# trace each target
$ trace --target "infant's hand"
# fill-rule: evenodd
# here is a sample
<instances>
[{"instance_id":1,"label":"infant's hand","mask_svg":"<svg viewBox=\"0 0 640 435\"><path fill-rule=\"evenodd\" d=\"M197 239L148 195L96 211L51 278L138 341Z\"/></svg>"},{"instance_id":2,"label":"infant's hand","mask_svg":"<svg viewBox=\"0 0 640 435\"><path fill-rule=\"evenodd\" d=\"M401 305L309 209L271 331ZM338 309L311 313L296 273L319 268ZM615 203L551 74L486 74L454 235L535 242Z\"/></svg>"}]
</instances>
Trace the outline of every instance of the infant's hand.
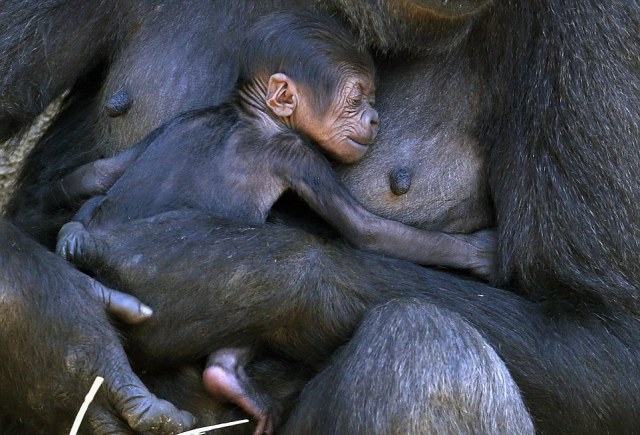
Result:
<instances>
[{"instance_id":1,"label":"infant's hand","mask_svg":"<svg viewBox=\"0 0 640 435\"><path fill-rule=\"evenodd\" d=\"M479 277L490 282L495 278L496 270L497 238L496 230L482 230L468 236L467 240L470 246L468 268L470 272Z\"/></svg>"}]
</instances>

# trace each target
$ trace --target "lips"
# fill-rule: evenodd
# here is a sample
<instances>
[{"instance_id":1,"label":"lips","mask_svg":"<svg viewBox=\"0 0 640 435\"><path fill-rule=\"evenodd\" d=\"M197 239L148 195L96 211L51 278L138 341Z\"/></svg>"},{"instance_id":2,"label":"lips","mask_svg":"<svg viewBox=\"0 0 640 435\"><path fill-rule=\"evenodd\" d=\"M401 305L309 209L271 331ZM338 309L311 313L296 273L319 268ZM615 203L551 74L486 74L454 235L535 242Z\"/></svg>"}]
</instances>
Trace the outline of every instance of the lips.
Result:
<instances>
[{"instance_id":1,"label":"lips","mask_svg":"<svg viewBox=\"0 0 640 435\"><path fill-rule=\"evenodd\" d=\"M373 143L373 139L367 139L363 140L359 138L359 140L354 139L350 137L345 138L352 144L354 144L357 146L367 147Z\"/></svg>"},{"instance_id":2,"label":"lips","mask_svg":"<svg viewBox=\"0 0 640 435\"><path fill-rule=\"evenodd\" d=\"M348 151L346 150L340 160L345 163L353 163L360 159L361 157L365 155L368 150L368 145L356 141L352 139L347 137L345 141L348 145Z\"/></svg>"},{"instance_id":3,"label":"lips","mask_svg":"<svg viewBox=\"0 0 640 435\"><path fill-rule=\"evenodd\" d=\"M355 140L350 138L346 138L347 141L352 148L359 151L361 153L367 152L369 144L359 142Z\"/></svg>"}]
</instances>

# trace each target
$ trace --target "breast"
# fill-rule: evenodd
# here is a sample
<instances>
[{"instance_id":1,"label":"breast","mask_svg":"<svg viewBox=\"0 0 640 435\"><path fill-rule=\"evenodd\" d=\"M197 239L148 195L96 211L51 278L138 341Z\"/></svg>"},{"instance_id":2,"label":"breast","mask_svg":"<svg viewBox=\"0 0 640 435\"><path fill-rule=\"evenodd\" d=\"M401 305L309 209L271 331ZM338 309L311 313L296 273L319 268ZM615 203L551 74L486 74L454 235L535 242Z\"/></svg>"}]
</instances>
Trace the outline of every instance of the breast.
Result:
<instances>
[{"instance_id":1,"label":"breast","mask_svg":"<svg viewBox=\"0 0 640 435\"><path fill-rule=\"evenodd\" d=\"M440 229L451 232L470 232L493 225L493 214L488 189L483 150L477 139L476 126L480 111L478 78L467 65L463 65L454 57L432 56L411 62L392 60L379 66L380 81L377 96L381 124L378 139L362 160L355 164L337 168L342 179L354 196L368 209L376 214L422 228Z\"/></svg>"}]
</instances>

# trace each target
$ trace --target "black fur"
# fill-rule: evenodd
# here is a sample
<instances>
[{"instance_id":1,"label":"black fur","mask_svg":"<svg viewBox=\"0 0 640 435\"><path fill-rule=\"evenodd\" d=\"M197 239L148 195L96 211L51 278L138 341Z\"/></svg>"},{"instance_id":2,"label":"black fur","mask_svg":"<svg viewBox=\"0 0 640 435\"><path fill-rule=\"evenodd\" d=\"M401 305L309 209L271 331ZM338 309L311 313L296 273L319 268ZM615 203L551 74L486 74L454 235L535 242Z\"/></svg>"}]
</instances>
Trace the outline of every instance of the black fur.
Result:
<instances>
[{"instance_id":1,"label":"black fur","mask_svg":"<svg viewBox=\"0 0 640 435\"><path fill-rule=\"evenodd\" d=\"M101 246L107 229L110 240L116 237L118 227L123 226L120 236L125 242L133 236L127 222L181 209L199 210L244 224L264 224L273 205L285 191L292 190L352 244L370 251L431 265L471 268L478 273L492 270L493 249L484 249L488 253L475 256L476 245L494 247L493 233L485 231L469 236L423 231L371 214L350 195L316 145L278 119L266 104L266 92L252 86L275 73L285 72L299 92L294 96L303 104L321 104L321 113L340 114L331 120L331 128L340 129L339 122L366 123L367 131L375 136L378 127L368 126L369 118L359 116L360 110L375 111L362 101L353 109L341 86L349 79L365 76L373 79L373 61L350 42L350 36L327 15L302 11L297 13L274 14L258 23L245 40L241 57L250 57L252 65L242 61L236 91L225 103L215 107L187 112L168 122L130 149L107 160L131 161L130 165L106 194L86 202L71 222L60 229L57 252L87 270L94 271L90 259L99 258L106 270L118 267L108 265L110 256ZM223 333L212 343L204 379L212 393L239 404L271 432L275 420L279 419L279 407L257 388L245 374L245 366L253 360L257 351L291 346L285 338L269 339L284 326L274 322L271 330L263 326L252 333L223 313L215 313L211 332L220 331L218 323L245 333L231 342ZM333 327L318 330L315 323L297 325L299 335L307 334L302 328L312 328L318 349L334 350ZM133 276L129 276L128 291L144 300L147 296ZM279 309L271 306L278 300L260 304L264 317L273 316ZM165 279L173 286L192 288L192 283L179 283L171 272ZM312 354L316 359L300 361L317 367L327 361ZM211 288L199 285L208 294L216 294L217 286ZM201 295L193 294L192 301L203 299ZM115 265L123 259L113 258ZM159 276L154 286L163 281ZM242 288L235 292L240 298Z\"/></svg>"},{"instance_id":2,"label":"black fur","mask_svg":"<svg viewBox=\"0 0 640 435\"><path fill-rule=\"evenodd\" d=\"M328 6L346 18L365 41L392 56L402 50L445 57L443 82L452 84L457 72L478 84L476 106L456 105L466 116L481 113L472 131L485 152L500 239L502 281L510 292L405 264L355 252L326 241L309 239L290 229L259 228L243 233L241 227L218 233L211 222L190 224L186 233L222 250L211 253L189 240L175 246L179 226L170 226L166 249L150 252L164 265L184 248L184 265L197 280L210 275L231 286L234 276L212 261L195 262L194 258L238 256L232 270L255 270L250 283L276 282L282 295L308 280L348 291L328 294L312 308L351 308L350 292L355 288L375 296L375 288L399 287L427 303L378 309L320 377L307 386L294 415L312 415L321 426L348 428L344 415L334 415L342 400L333 391L354 391L352 409L365 432L386 416L402 415L404 420L386 419L398 433L418 431L437 419L428 408L415 409L430 389L428 380L446 379L453 386L458 375L436 355L414 354L410 360L395 349L421 345L419 338L408 333L414 323L427 326L433 313L454 312L443 346L454 350L457 339L481 347L474 328L505 364L517 384L538 431L548 433L627 433L639 426L640 330L637 302L640 269L636 266L640 240L638 115L640 94L638 25L640 5L620 0L608 2L557 0L526 1L494 0L475 13L448 20L388 5L394 2L343 0ZM197 6L127 2L120 10L115 2L73 3L73 12L13 0L0 11L2 67L0 118L6 134L23 127L48 101L94 66L105 76L98 91L86 91L90 102L81 110L79 83L74 89L71 104L38 149L16 199L26 205L28 188L41 195L51 178L35 173L38 164L53 173L123 149L178 112L222 100L237 70L232 56L244 29L265 11L306 2L231 2L224 10L199 1ZM57 366L23 358L34 345L35 331L25 343L2 334L3 349L10 349L2 366L32 374ZM56 233L55 225L43 221L38 203L14 209L12 216L20 227L37 227L41 239ZM134 104L126 115L113 119L101 114L105 101L127 82ZM37 302L48 292L5 274L15 287L3 289L2 298L22 307L27 289ZM10 404L2 398L1 410L29 419L40 406L15 392ZM43 304L37 308L3 313L6 331L34 322ZM493 400L495 390L509 384L479 375L471 388L483 402ZM398 360L409 365L404 384L374 385ZM399 123L419 123L399 100L387 113ZM511 428L527 416L502 413L498 404L489 418ZM478 416L459 413L453 427L482 427ZM55 287L71 302L80 300L68 278ZM54 307L50 323L60 325L73 308L68 305ZM391 350L376 354L378 366L360 365L368 348ZM57 360L69 334L51 332ZM520 410L518 392L510 388L504 409ZM71 377L58 384L70 392L87 386ZM2 392L16 384L9 372L0 374ZM296 417L288 428L293 433L303 433L307 423ZM439 65L423 66L418 59L406 71L436 71ZM417 89L414 102L429 103L430 93ZM468 368L473 371L487 354L477 351ZM444 105L437 108L445 125L453 124ZM457 392L443 389L444 399L456 404ZM189 308L209 320L206 304ZM395 212L386 196L378 199L380 208ZM409 197L422 176L415 171L410 192L398 198ZM75 315L90 330L93 315ZM42 249L21 243L30 254L43 255ZM364 266L346 260L355 256L367 258ZM383 319L392 314L396 327L390 330ZM107 57L96 57L96 46L106 47ZM98 361L101 354L92 346L89 360ZM439 127L427 128L427 144ZM73 273L66 265L58 267L64 277ZM397 90L417 81L398 80ZM379 61L390 66L398 61L387 56ZM72 144L83 150L61 155ZM28 271L28 264L16 262L14 269ZM3 226L3 239L15 233ZM38 39L43 28L53 37ZM268 243L282 245L282 256ZM148 228L135 236L154 236ZM500 363L490 373L505 373ZM346 337L356 325L349 319ZM415 144L417 156L425 149ZM12 253L5 243L2 254Z\"/></svg>"}]
</instances>

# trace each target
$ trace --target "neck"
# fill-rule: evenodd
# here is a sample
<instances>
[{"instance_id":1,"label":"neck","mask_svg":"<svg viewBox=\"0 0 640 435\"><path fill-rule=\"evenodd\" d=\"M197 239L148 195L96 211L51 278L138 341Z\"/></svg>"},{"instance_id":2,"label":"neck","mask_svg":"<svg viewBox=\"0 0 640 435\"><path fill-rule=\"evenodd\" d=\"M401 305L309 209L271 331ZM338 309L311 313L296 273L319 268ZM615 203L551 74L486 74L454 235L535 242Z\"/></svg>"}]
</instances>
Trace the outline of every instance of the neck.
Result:
<instances>
[{"instance_id":1,"label":"neck","mask_svg":"<svg viewBox=\"0 0 640 435\"><path fill-rule=\"evenodd\" d=\"M290 118L285 118L279 117L266 105L267 93L267 84L261 80L255 79L239 88L237 98L237 104L241 112L246 115L251 119L256 121L264 127L275 132L289 129L293 129Z\"/></svg>"}]
</instances>

